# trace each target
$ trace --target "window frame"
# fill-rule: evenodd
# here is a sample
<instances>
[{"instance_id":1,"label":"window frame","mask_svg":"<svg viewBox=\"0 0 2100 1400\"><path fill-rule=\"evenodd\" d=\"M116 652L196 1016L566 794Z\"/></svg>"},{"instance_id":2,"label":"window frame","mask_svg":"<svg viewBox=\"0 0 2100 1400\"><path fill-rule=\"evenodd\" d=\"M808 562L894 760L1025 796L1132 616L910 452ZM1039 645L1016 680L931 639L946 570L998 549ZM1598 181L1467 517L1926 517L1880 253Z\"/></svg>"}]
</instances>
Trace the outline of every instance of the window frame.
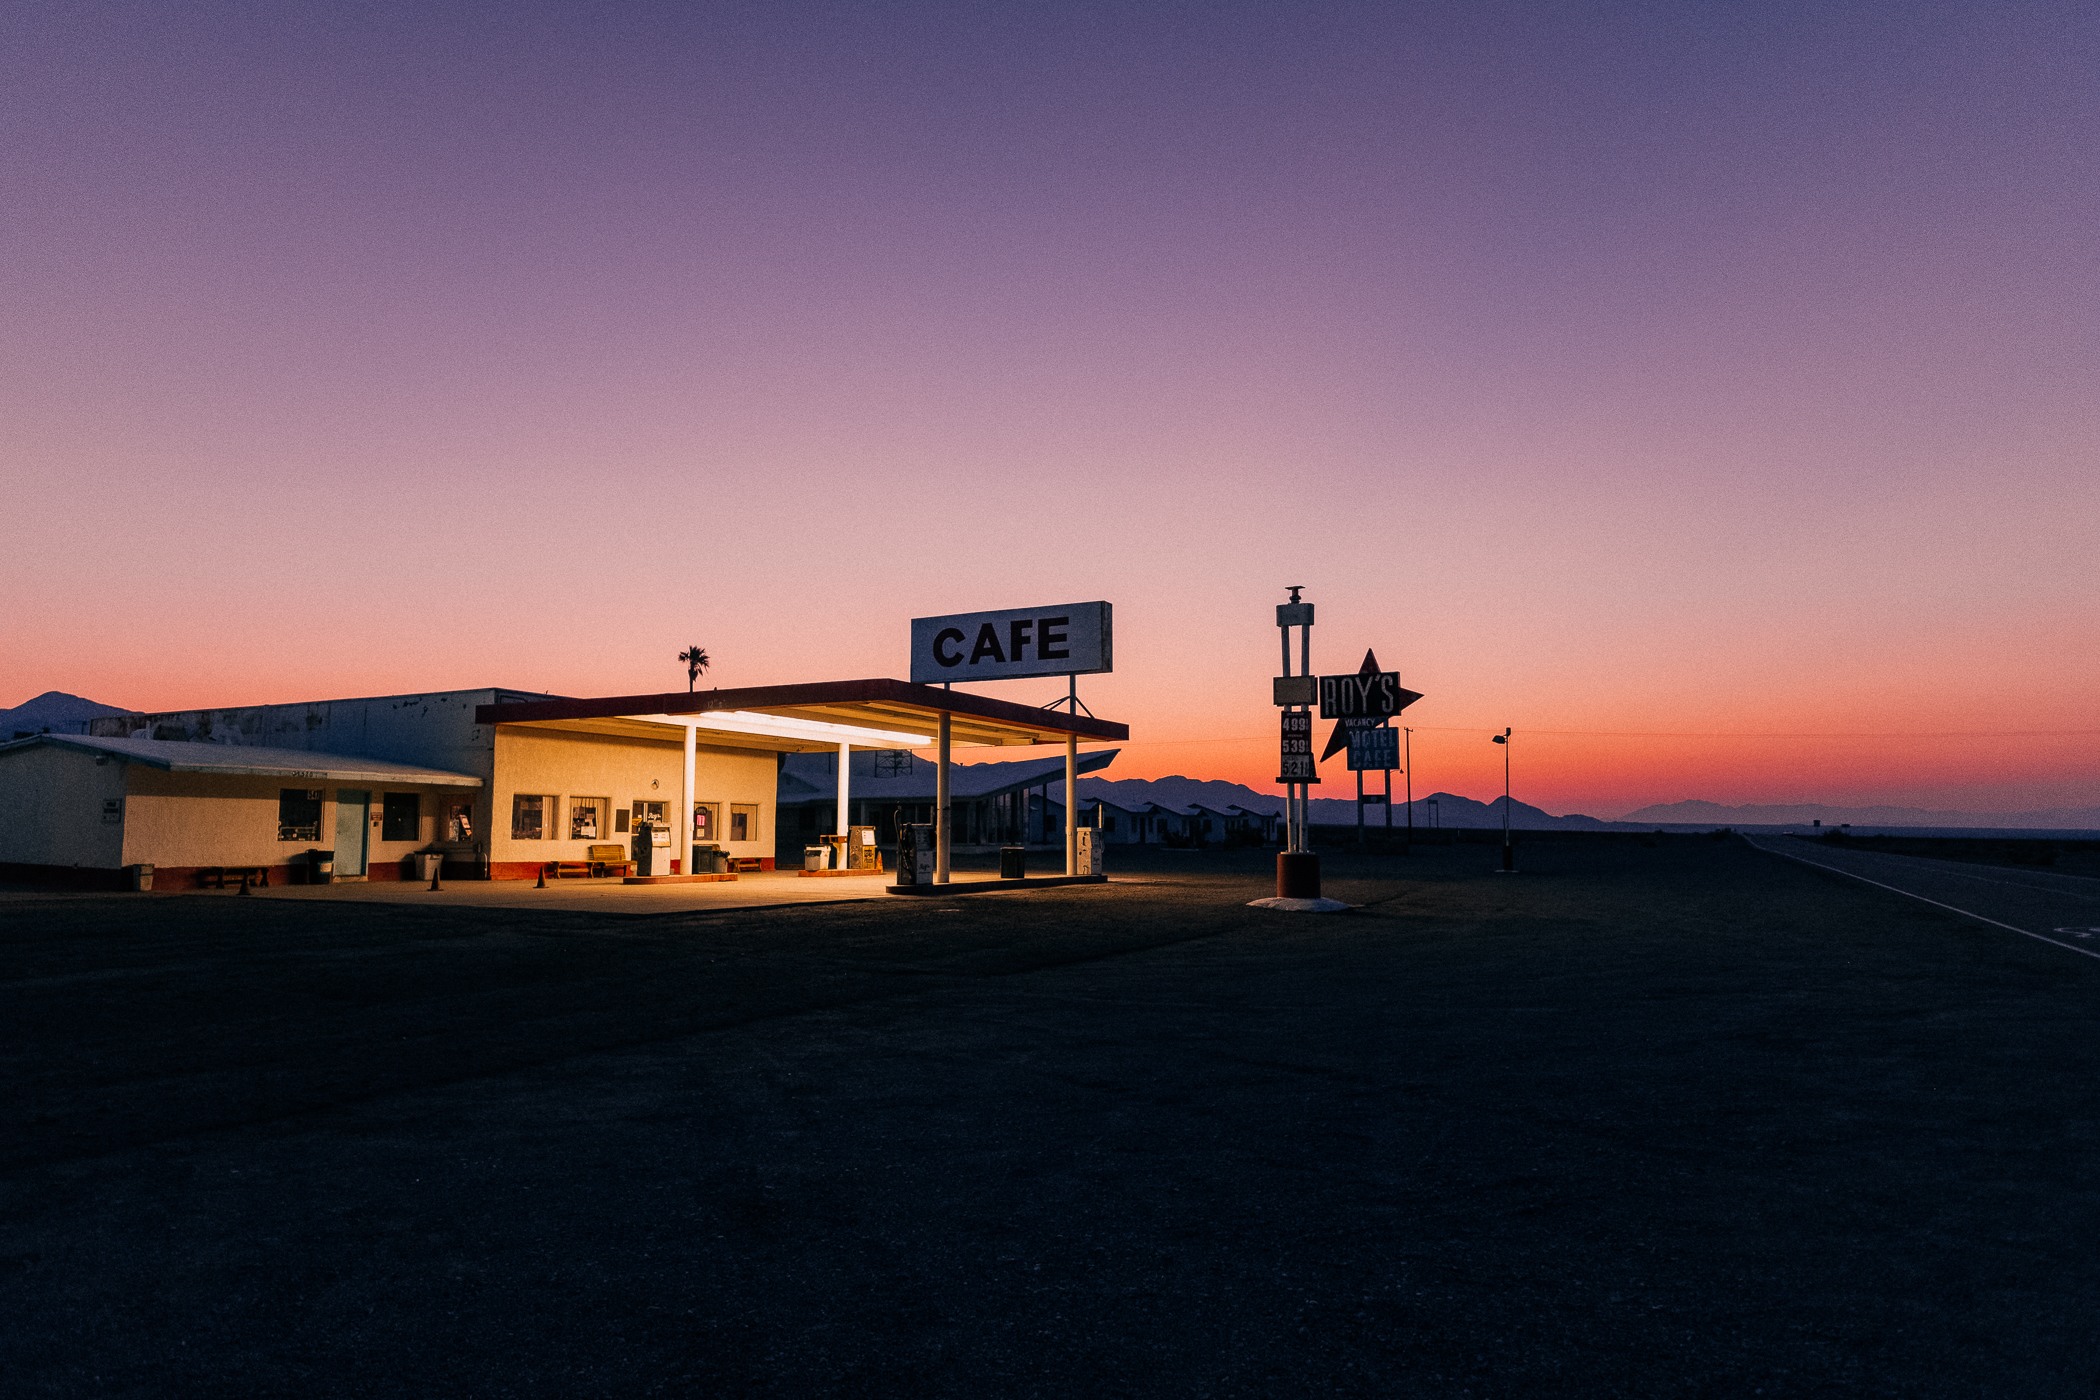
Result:
<instances>
[{"instance_id":1,"label":"window frame","mask_svg":"<svg viewBox=\"0 0 2100 1400\"><path fill-rule=\"evenodd\" d=\"M733 843L754 843L761 841L760 826L761 803L729 803L728 840ZM739 818L746 820L746 834L741 836L735 834Z\"/></svg>"},{"instance_id":2,"label":"window frame","mask_svg":"<svg viewBox=\"0 0 2100 1400\"><path fill-rule=\"evenodd\" d=\"M279 792L278 841L298 841L319 842L324 812L324 789L301 789L281 788ZM285 819L293 793L298 793L302 811L305 804L311 804L313 823L288 823Z\"/></svg>"},{"instance_id":3,"label":"window frame","mask_svg":"<svg viewBox=\"0 0 2100 1400\"><path fill-rule=\"evenodd\" d=\"M381 792L380 796L381 816L381 840L387 842L415 842L421 839L422 793ZM406 835L399 834L399 825L405 803L408 831Z\"/></svg>"},{"instance_id":4,"label":"window frame","mask_svg":"<svg viewBox=\"0 0 2100 1400\"><path fill-rule=\"evenodd\" d=\"M702 844L721 844L725 839L723 834L725 822L722 802L718 800L708 800L696 799L693 805L696 825L691 836L692 842ZM703 835L697 828L697 818L701 812L707 813L709 832Z\"/></svg>"},{"instance_id":5,"label":"window frame","mask_svg":"<svg viewBox=\"0 0 2100 1400\"><path fill-rule=\"evenodd\" d=\"M555 799L545 793L514 793L510 839L514 841L546 841L550 818L554 813L549 810ZM521 830L521 819L529 811L538 818L535 830L529 834Z\"/></svg>"},{"instance_id":6,"label":"window frame","mask_svg":"<svg viewBox=\"0 0 2100 1400\"><path fill-rule=\"evenodd\" d=\"M572 796L566 798L563 829L568 833L564 839L571 841L602 842L609 839L606 829L612 805L609 797L588 795ZM583 806L595 810L597 834L586 836L576 834L576 814Z\"/></svg>"}]
</instances>

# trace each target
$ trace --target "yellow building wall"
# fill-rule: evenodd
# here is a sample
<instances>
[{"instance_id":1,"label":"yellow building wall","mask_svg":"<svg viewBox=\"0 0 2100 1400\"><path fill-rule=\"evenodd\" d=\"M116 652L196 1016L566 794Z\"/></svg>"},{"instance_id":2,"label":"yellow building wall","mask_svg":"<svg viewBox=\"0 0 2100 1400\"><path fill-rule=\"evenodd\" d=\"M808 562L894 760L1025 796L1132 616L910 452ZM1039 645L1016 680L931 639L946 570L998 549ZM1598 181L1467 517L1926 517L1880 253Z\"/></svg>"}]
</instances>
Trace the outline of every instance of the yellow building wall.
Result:
<instances>
[{"instance_id":1,"label":"yellow building wall","mask_svg":"<svg viewBox=\"0 0 2100 1400\"><path fill-rule=\"evenodd\" d=\"M609 816L598 840L569 840L568 812L571 798L606 798L612 810L631 809L636 801L660 801L675 823L682 790L682 747L681 743L523 728L498 728L496 740L492 815L493 859L499 865L584 859L590 844L629 843L631 834L613 832ZM712 747L702 743L696 749L694 801L719 805L722 837L715 842L731 856L772 857L778 774L777 758L769 752ZM522 841L511 836L512 797L521 794L555 798L546 817L547 839ZM753 839L735 843L726 840L732 803L759 808L758 829ZM658 860L679 860L684 871L690 844L675 831L670 849L658 848Z\"/></svg>"}]
</instances>

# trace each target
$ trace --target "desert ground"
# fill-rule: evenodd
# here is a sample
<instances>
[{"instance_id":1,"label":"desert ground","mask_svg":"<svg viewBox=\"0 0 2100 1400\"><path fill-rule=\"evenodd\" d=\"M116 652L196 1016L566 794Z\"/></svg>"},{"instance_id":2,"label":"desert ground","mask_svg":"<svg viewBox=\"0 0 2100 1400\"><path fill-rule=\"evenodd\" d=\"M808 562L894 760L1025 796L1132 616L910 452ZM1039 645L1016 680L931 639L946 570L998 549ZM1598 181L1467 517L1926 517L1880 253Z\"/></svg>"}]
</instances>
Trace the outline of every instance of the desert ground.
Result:
<instances>
[{"instance_id":1,"label":"desert ground","mask_svg":"<svg viewBox=\"0 0 2100 1400\"><path fill-rule=\"evenodd\" d=\"M2100 1182L2095 1107L2100 960L1726 837L1527 840L1511 877L1485 843L1326 854L1327 892L1358 907L1325 917L1248 908L1274 884L1262 852L1117 854L1109 885L911 900L575 908L280 897L0 894L0 1392L8 1396L2077 1396L2100 1387ZM2059 874L2061 917L2100 927L2100 903Z\"/></svg>"}]
</instances>

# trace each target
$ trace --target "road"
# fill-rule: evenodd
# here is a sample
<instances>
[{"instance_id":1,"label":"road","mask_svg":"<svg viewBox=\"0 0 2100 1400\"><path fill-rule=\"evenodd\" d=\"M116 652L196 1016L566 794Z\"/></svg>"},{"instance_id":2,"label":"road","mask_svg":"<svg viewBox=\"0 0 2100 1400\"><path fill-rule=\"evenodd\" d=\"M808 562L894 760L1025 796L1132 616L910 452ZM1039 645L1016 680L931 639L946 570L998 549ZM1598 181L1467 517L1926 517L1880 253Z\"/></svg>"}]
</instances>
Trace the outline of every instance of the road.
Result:
<instances>
[{"instance_id":1,"label":"road","mask_svg":"<svg viewBox=\"0 0 2100 1400\"><path fill-rule=\"evenodd\" d=\"M1850 877L2088 957L2100 958L2100 880L2038 870L1985 866L1855 849L1841 849L1792 837L1744 837L1759 850Z\"/></svg>"}]
</instances>

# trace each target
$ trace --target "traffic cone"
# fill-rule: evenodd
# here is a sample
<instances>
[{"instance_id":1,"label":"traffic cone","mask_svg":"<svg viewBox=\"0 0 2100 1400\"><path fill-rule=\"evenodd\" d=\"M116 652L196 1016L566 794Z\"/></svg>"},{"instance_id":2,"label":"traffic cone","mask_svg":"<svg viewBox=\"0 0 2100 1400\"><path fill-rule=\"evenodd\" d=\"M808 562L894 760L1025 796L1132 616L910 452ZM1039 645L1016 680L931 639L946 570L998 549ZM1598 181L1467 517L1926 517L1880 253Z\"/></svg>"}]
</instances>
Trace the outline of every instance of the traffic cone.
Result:
<instances>
[{"instance_id":1,"label":"traffic cone","mask_svg":"<svg viewBox=\"0 0 2100 1400\"><path fill-rule=\"evenodd\" d=\"M537 889L546 889L545 872L545 868L543 864L539 869L538 879L536 885Z\"/></svg>"}]
</instances>

